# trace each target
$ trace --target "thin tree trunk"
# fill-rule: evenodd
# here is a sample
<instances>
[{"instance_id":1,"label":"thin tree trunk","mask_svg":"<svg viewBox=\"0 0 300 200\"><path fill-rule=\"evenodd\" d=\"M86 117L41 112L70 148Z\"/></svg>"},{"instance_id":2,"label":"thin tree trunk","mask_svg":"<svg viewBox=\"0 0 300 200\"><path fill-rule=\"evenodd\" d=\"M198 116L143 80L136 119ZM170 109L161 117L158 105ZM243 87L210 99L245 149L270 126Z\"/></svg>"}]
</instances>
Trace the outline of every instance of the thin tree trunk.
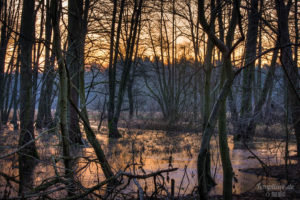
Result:
<instances>
[{"instance_id":1,"label":"thin tree trunk","mask_svg":"<svg viewBox=\"0 0 300 200\"><path fill-rule=\"evenodd\" d=\"M2 23L1 29L0 48L0 128L1 128L3 113L2 114L3 109L4 97L4 72L6 53L7 48L9 37L8 39L7 30L7 25L6 27L7 21L7 0L6 0L1 3L1 8L4 7L4 12L1 16L1 19L3 19L4 23Z\"/></svg>"},{"instance_id":2,"label":"thin tree trunk","mask_svg":"<svg viewBox=\"0 0 300 200\"><path fill-rule=\"evenodd\" d=\"M240 5L240 1L234 1L232 12L231 20L228 27L229 27L228 32L226 38L226 45L222 40L218 39L214 33L210 28L210 26L207 22L204 13L204 0L198 0L198 13L199 21L202 27L206 33L218 49L222 52L224 61L223 66L223 71L220 84L222 88L219 98L215 104L203 134L201 146L198 156L197 168L198 170L198 182L200 199L208 199L206 184L205 182L199 182L205 171L205 158L208 151L210 139L213 132L214 127L216 123L217 115L219 118L219 142L223 171L223 199L232 199L232 183L233 173L230 158L228 145L227 141L226 126L226 100L229 93L230 93L232 84L235 77L238 73L233 74L232 71L231 61L230 59L231 49L237 46L244 39L241 25L239 9ZM232 43L234 39L234 33L238 23L242 36L234 45ZM219 1L217 7L220 6Z\"/></svg>"},{"instance_id":3,"label":"thin tree trunk","mask_svg":"<svg viewBox=\"0 0 300 200\"><path fill-rule=\"evenodd\" d=\"M51 9L52 23L54 32L53 45L53 49L54 49L58 64L58 68L60 81L59 80L60 95L58 104L59 104L60 125L60 129L62 137L62 144L65 170L65 174L71 183L72 179L72 170L70 152L69 136L68 125L68 97L68 83L66 67L62 53L61 46L61 39L59 27L60 13L59 5L57 0L51 0ZM68 189L68 195L70 196L74 193Z\"/></svg>"},{"instance_id":4,"label":"thin tree trunk","mask_svg":"<svg viewBox=\"0 0 300 200\"><path fill-rule=\"evenodd\" d=\"M79 100L79 76L81 68L80 65L80 61L82 56L80 50L82 39L80 29L81 31L81 21L83 10L82 11L83 4L83 0L69 0L68 3L68 48L66 58L67 66L69 70L71 79L71 97L74 103L78 106ZM69 131L70 141L75 144L83 144L82 139L79 123L79 119L78 115L73 107L69 105Z\"/></svg>"},{"instance_id":5,"label":"thin tree trunk","mask_svg":"<svg viewBox=\"0 0 300 200\"><path fill-rule=\"evenodd\" d=\"M263 88L260 94L259 99L257 102L257 103L254 108L254 112L252 117L251 117L247 126L247 128L244 127L244 128L249 134L253 135L255 134L256 122L260 120L258 116L260 115L261 110L267 99L267 96L273 85L274 76L276 67L275 68L277 57L278 59L278 53L279 49L276 49L273 53L272 58L271 65L270 65L268 73L265 80Z\"/></svg>"},{"instance_id":6,"label":"thin tree trunk","mask_svg":"<svg viewBox=\"0 0 300 200\"><path fill-rule=\"evenodd\" d=\"M138 1L140 2L135 2L135 6L134 11L132 16L130 32L127 43L126 56L124 64L124 68L121 77L117 99L117 104L116 109L114 114L112 126L113 126L112 130L117 130L119 118L120 117L121 109L123 102L124 95L126 87L128 80L128 78L132 63L132 59L135 42L136 41L137 31L138 26L142 8L143 0ZM110 137L113 137L118 136L113 134L110 134Z\"/></svg>"},{"instance_id":7,"label":"thin tree trunk","mask_svg":"<svg viewBox=\"0 0 300 200\"><path fill-rule=\"evenodd\" d=\"M32 105L32 48L34 40L34 28L35 24L34 9L35 0L24 0L22 12L21 27L20 31L21 35L19 42L20 46L21 72L20 77L20 120L21 126L19 142L19 146L22 146L36 137L34 135L33 121L31 113L33 108ZM24 191L24 185L31 185L30 177L34 164L34 158L38 158L38 154L36 148L35 141L21 150L21 154L19 156L19 171L20 181L19 192L21 195Z\"/></svg>"},{"instance_id":8,"label":"thin tree trunk","mask_svg":"<svg viewBox=\"0 0 300 200\"><path fill-rule=\"evenodd\" d=\"M212 54L214 46L211 40L209 39L208 38L207 50L204 63L205 65L205 85L204 92L205 96L204 101L204 115L203 124L203 128L205 128L209 117L211 107L210 94L211 96L210 85L211 81L212 65L211 60L213 55Z\"/></svg>"},{"instance_id":9,"label":"thin tree trunk","mask_svg":"<svg viewBox=\"0 0 300 200\"><path fill-rule=\"evenodd\" d=\"M128 93L129 110L129 118L132 119L133 117L134 112L134 108L133 93L133 81L129 80L131 81L128 81L127 91ZM130 78L133 79L133 78L134 77Z\"/></svg>"},{"instance_id":10,"label":"thin tree trunk","mask_svg":"<svg viewBox=\"0 0 300 200\"><path fill-rule=\"evenodd\" d=\"M18 56L16 66L14 81L13 96L13 117L11 122L12 122L14 126L14 130L18 130L18 123L17 112L19 103L18 92L19 76L20 57L19 53L18 51Z\"/></svg>"},{"instance_id":11,"label":"thin tree trunk","mask_svg":"<svg viewBox=\"0 0 300 200\"><path fill-rule=\"evenodd\" d=\"M45 126L48 126L52 124L51 105L51 98L53 87L54 76L53 73L53 62L51 62L52 57L50 57L50 46L52 34L52 29L50 15L50 0L46 0L46 15L45 36L45 62L43 75L42 80L43 82L41 88L40 100L39 102L37 118L36 122L36 126L37 128L41 128Z\"/></svg>"},{"instance_id":12,"label":"thin tree trunk","mask_svg":"<svg viewBox=\"0 0 300 200\"><path fill-rule=\"evenodd\" d=\"M136 74L136 70L138 62L138 57L139 41L141 30L141 23L139 23L137 39L134 58L132 69L130 74L129 72L128 88L127 89L128 94L129 108L129 118L131 119L133 118L134 110L134 105L133 88L134 82ZM140 18L139 20L141 20Z\"/></svg>"},{"instance_id":13,"label":"thin tree trunk","mask_svg":"<svg viewBox=\"0 0 300 200\"><path fill-rule=\"evenodd\" d=\"M212 61L214 45L212 41L209 38L207 41L207 46L205 58L204 63L205 80L204 93L204 99L203 128L203 132L208 122L210 111L211 113L211 87L210 89L211 83L211 76L213 67L212 65ZM210 157L210 148L208 148L208 149L205 161L206 161L205 172L205 176L204 176L206 184L207 190L208 191L209 191L211 187L215 186L216 184L211 176ZM213 27L214 29L214 24Z\"/></svg>"},{"instance_id":14,"label":"thin tree trunk","mask_svg":"<svg viewBox=\"0 0 300 200\"><path fill-rule=\"evenodd\" d=\"M33 77L33 96L32 100L33 104L32 117L34 121L35 114L35 111L36 99L38 88L38 79L39 71L38 73L39 67L39 61L42 53L41 50L41 43L39 43L38 42L37 49L35 44L34 49L34 60ZM44 10L45 6L43 0L42 2L41 16L39 35L39 39L41 40L43 36L44 30Z\"/></svg>"},{"instance_id":15,"label":"thin tree trunk","mask_svg":"<svg viewBox=\"0 0 300 200\"><path fill-rule=\"evenodd\" d=\"M256 90L256 100L260 99L259 98L259 96L257 96L261 93L262 81L262 76L261 72L262 68L262 59L260 56L258 62L258 67L256 73L256 78L257 76L256 81L257 81L256 86L257 87ZM258 55L260 55L262 51L262 29L260 26L259 31L259 35L258 39L259 37L258 48ZM257 101L254 103L257 104Z\"/></svg>"},{"instance_id":16,"label":"thin tree trunk","mask_svg":"<svg viewBox=\"0 0 300 200\"><path fill-rule=\"evenodd\" d=\"M207 187L206 183L202 177L203 177L205 172L206 160L209 147L210 140L213 133L221 106L226 100L226 99L230 92L233 81L233 79L228 79L225 83L217 100L212 109L208 122L204 131L203 134L202 138L200 151L198 155L197 162L198 185L198 189L200 194L200 199L208 199L208 194ZM201 183L198 182L202 180L204 181Z\"/></svg>"},{"instance_id":17,"label":"thin tree trunk","mask_svg":"<svg viewBox=\"0 0 300 200\"><path fill-rule=\"evenodd\" d=\"M253 62L248 69L247 67L243 72L242 100L241 109L240 124L240 128L239 132L241 132L242 140L245 141L253 137L243 128L248 125L249 120L252 115L252 91L256 89L253 88L255 65ZM249 21L248 26L247 38L246 43L245 60L245 64L249 63L256 55L257 40L258 30L258 18L259 20L258 11L258 0L251 0L251 7L248 16Z\"/></svg>"},{"instance_id":18,"label":"thin tree trunk","mask_svg":"<svg viewBox=\"0 0 300 200\"><path fill-rule=\"evenodd\" d=\"M121 29L122 19L124 10L124 6L125 0L122 0L119 15L118 26L117 28L116 43L114 47L115 27L115 25L117 9L117 0L114 0L114 4L113 15L111 32L110 51L109 72L109 94L108 115L108 122L109 136L112 137L116 138L121 137L121 136L117 128L117 125L114 120L115 108L115 102L116 80L116 74L117 60L119 53L118 48L119 50L119 44Z\"/></svg>"}]
</instances>

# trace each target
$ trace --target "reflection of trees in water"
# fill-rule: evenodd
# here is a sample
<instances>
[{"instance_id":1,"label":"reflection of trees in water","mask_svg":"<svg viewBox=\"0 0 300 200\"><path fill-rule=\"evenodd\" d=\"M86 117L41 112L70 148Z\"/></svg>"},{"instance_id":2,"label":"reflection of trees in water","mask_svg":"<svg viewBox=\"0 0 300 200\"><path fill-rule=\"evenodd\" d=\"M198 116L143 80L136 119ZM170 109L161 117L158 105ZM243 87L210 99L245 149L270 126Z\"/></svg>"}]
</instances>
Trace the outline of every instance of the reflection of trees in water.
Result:
<instances>
[{"instance_id":1,"label":"reflection of trees in water","mask_svg":"<svg viewBox=\"0 0 300 200\"><path fill-rule=\"evenodd\" d=\"M99 138L108 159L112 166L114 172L124 171L127 166L126 171L135 174L143 175L171 167L178 167L179 170L163 175L167 189L170 191L171 183L171 179L175 179L175 193L176 195L180 186L189 193L197 183L196 176L196 156L198 152L198 146L201 141L201 137L196 134L175 134L171 135L163 132L138 131L130 131L133 133L120 139L111 139L101 134ZM56 135L46 135L36 143L40 156L39 164L30 172L32 176L27 177L32 179L35 186L40 185L43 181L55 176L52 160L52 156L56 161L56 164L59 174L62 174L64 168L62 162ZM71 151L73 158L79 158L73 161L74 180L78 182L76 187L80 188L80 184L87 188L100 183L105 180L103 173L91 147L73 147ZM235 185L234 191L238 194L249 189L261 178L251 174L241 172L238 170L249 167L254 168L260 167L260 165L245 148L237 148L233 142L232 137L229 135L229 146L231 150L231 157L234 171L238 181ZM255 138L254 142L248 145L252 151L256 153L267 165L281 164L284 162L282 153L284 148L284 143L271 139ZM221 166L218 149L218 142L214 136L211 143L212 153L212 174L215 178L218 184L212 192L212 194L221 194L222 190L222 178ZM16 166L16 159L10 159L7 161L1 161L1 165L7 174L17 174L12 165ZM151 195L155 190L153 183L153 178L145 180L140 180L139 182L144 191ZM136 185L131 181L130 186L121 192L130 193L134 191L134 195L136 195ZM7 138L18 135L12 132L4 135L6 140L6 144L14 144ZM100 194L105 194L105 186L101 189L96 191ZM64 192L60 191L55 194L62 197ZM290 145L290 151L295 150L295 145ZM268 181L272 183L277 181L269 177ZM127 183L125 177L123 187ZM144 189L147 185L147 190Z\"/></svg>"}]
</instances>

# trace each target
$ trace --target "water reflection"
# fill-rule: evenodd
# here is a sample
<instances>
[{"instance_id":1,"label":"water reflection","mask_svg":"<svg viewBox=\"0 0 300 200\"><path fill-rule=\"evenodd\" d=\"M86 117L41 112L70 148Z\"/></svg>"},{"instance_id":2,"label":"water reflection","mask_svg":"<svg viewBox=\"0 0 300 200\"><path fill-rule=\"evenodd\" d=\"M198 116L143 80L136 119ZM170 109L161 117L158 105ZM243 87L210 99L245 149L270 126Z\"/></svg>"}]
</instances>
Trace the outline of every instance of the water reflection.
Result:
<instances>
[{"instance_id":1,"label":"water reflection","mask_svg":"<svg viewBox=\"0 0 300 200\"><path fill-rule=\"evenodd\" d=\"M175 172L171 172L168 179L175 179L176 195L180 190L180 194L192 192L197 183L197 170L196 166L198 153L201 139L200 135L193 133L175 134L170 134L160 131L152 131L130 130L130 134L126 134L122 139L110 139L105 135L98 134L98 138L105 150L108 159L112 166L115 170L122 169L129 165L133 166L130 169L132 173L140 173L138 174L149 173L158 170L173 167L180 168ZM231 154L232 164L235 174L235 178L233 193L239 194L253 189L260 180L266 183L280 183L278 179L261 177L256 175L241 172L240 169L261 167L260 164L247 149L239 147L233 142L233 138L229 135L229 146ZM249 145L253 152L263 160L267 165L278 165L284 163L283 154L284 156L284 143L280 142L276 142L260 138L255 138L255 141ZM212 173L218 185L211 191L211 194L222 194L222 181L223 177L221 163L219 155L217 138L215 137L211 140L212 166ZM152 180L148 180L148 191L154 190ZM93 182L92 177L84 183L88 186ZM295 150L295 146L290 144L290 151ZM95 168L89 171L96 171ZM93 151L88 148L87 151ZM168 185L170 191L170 182Z\"/></svg>"},{"instance_id":2,"label":"water reflection","mask_svg":"<svg viewBox=\"0 0 300 200\"><path fill-rule=\"evenodd\" d=\"M162 131L124 130L123 138L117 139L110 139L107 134L102 134L98 133L97 137L103 148L110 164L115 172L126 169L133 174L141 174L148 173L163 169L172 168L179 168L178 170L165 175L165 180L167 184L167 188L170 192L171 179L175 179L175 195L182 195L191 193L194 189L197 183L197 172L196 163L201 140L201 135L194 133L176 133L168 134ZM284 182L273 178L268 178L241 172L240 169L261 167L260 163L256 160L250 152L241 145L233 142L233 137L229 135L228 139L232 164L234 170L235 178L233 193L238 194L255 189L256 184L261 181L265 184L281 184ZM61 152L58 135L49 135L36 143L42 160L35 168L33 173L34 185L39 185L46 179L55 176L55 168L59 173L63 173L63 164L60 156ZM85 187L91 187L105 179L100 166L97 162L90 161L96 161L96 157L92 148L88 146L85 148L73 148L73 157L79 158L74 161L74 171L77 171L75 179L80 182ZM248 145L252 151L268 165L277 165L284 164L285 143L281 141L261 138L255 138L254 142ZM211 148L212 174L217 184L217 186L211 190L210 194L222 195L222 181L223 177L217 138L215 135L211 142ZM0 161L0 166L3 172L9 174L17 174L15 167L17 165L15 157ZM146 181L140 181L141 186L150 194L155 190L152 178ZM133 192L136 194L137 189L133 182L125 192ZM2 147L6 145L16 145L13 140L2 143ZM53 197L62 197L64 193L60 191L53 195ZM290 145L289 151L293 153L296 149L296 145Z\"/></svg>"}]
</instances>

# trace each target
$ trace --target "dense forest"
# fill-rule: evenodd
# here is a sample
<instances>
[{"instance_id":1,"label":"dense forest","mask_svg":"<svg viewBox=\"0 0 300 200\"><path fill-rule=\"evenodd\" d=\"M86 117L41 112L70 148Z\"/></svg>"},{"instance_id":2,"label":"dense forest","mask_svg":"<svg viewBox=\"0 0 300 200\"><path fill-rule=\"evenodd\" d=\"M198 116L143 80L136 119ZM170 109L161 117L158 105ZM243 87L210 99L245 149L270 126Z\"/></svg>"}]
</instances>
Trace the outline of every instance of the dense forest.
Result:
<instances>
[{"instance_id":1,"label":"dense forest","mask_svg":"<svg viewBox=\"0 0 300 200\"><path fill-rule=\"evenodd\" d=\"M0 199L211 199L300 199L300 78L298 60L300 3L295 0L104 0L0 0Z\"/></svg>"}]
</instances>

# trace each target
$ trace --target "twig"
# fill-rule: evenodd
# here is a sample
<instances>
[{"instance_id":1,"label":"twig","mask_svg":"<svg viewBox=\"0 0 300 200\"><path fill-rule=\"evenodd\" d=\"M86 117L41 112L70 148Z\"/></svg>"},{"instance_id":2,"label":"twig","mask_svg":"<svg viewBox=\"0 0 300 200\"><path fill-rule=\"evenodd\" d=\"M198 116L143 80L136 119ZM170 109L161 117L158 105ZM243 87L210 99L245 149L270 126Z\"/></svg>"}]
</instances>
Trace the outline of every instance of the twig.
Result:
<instances>
[{"instance_id":1,"label":"twig","mask_svg":"<svg viewBox=\"0 0 300 200\"><path fill-rule=\"evenodd\" d=\"M107 179L92 187L86 190L84 193L65 198L67 200L80 199L86 196L94 191L111 182L116 180L117 179L122 176L127 176L128 178L135 179L146 179L150 177L159 175L163 173L175 171L179 168L171 168L173 169L168 169L162 170L148 174L142 175L135 175L125 172L120 171L115 175Z\"/></svg>"},{"instance_id":2,"label":"twig","mask_svg":"<svg viewBox=\"0 0 300 200\"><path fill-rule=\"evenodd\" d=\"M142 188L138 181L137 181L135 177L133 180L137 187L138 187L139 195L139 199L141 200L145 199L143 198L144 194L143 189Z\"/></svg>"},{"instance_id":3,"label":"twig","mask_svg":"<svg viewBox=\"0 0 300 200\"><path fill-rule=\"evenodd\" d=\"M255 153L250 149L246 143L247 142L243 142L244 145L247 149L259 162L262 166L268 176L269 171L268 173L268 167Z\"/></svg>"},{"instance_id":4,"label":"twig","mask_svg":"<svg viewBox=\"0 0 300 200\"><path fill-rule=\"evenodd\" d=\"M46 131L42 132L39 136L34 139L33 139L17 149L13 151L2 156L0 156L0 159L3 159L12 155L18 152L24 148L31 144L37 140L46 133L51 131L52 130L57 129L55 128L51 128L53 129L49 129Z\"/></svg>"}]
</instances>

